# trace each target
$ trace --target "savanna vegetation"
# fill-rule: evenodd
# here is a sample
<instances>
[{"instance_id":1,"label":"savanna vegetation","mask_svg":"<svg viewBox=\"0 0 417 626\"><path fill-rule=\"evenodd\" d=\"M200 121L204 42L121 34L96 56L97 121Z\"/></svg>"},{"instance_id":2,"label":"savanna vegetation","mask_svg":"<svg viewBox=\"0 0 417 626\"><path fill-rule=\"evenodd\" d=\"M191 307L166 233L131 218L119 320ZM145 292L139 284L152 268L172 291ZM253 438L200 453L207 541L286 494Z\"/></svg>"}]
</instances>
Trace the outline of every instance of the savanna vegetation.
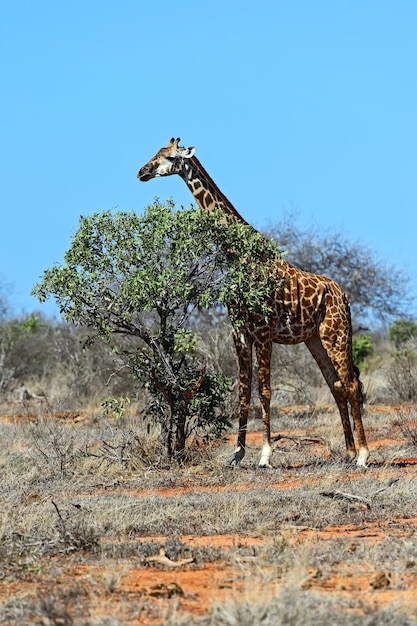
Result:
<instances>
[{"instance_id":1,"label":"savanna vegetation","mask_svg":"<svg viewBox=\"0 0 417 626\"><path fill-rule=\"evenodd\" d=\"M34 290L40 299L55 297L63 320L51 320L36 312L23 317L13 316L4 293L0 299L1 498L0 533L0 622L11 626L28 624L122 626L129 624L207 625L343 624L413 624L417 618L416 488L417 428L417 323L410 317L409 282L400 270L378 260L373 253L337 234L301 230L292 217L270 230L274 241L268 245L252 231L226 229L216 215L211 221L194 209L177 211L172 203L155 202L142 216L112 211L82 219L62 265L48 269ZM245 461L234 471L228 466L237 400L235 357L225 303L249 294L253 307L263 310L269 277L261 275L265 255L277 254L289 249L288 260L306 269L330 275L346 288L352 301L355 361L360 369L365 391L365 425L371 446L371 464L365 472L349 466L344 462L341 427L320 373L303 346L273 347L273 431L276 435L271 471L259 470L256 465L260 440L255 388ZM221 243L241 257L243 241L248 266L224 257Z\"/></svg>"},{"instance_id":2,"label":"savanna vegetation","mask_svg":"<svg viewBox=\"0 0 417 626\"><path fill-rule=\"evenodd\" d=\"M410 280L400 269L381 261L361 244L349 242L342 234L300 229L292 215L266 233L273 238L267 251L263 239L241 225L226 229L219 219L212 221L195 209L178 211L173 204L156 202L140 217L132 213L110 212L83 218L62 266L49 268L33 291L41 300L52 296L62 312L62 321L47 319L39 312L17 319L10 313L4 292L0 304L0 401L18 401L42 395L54 410L102 409L122 413L129 403L135 403L143 414L151 415L161 428L161 441L170 457L184 450L185 438L195 431L221 434L232 419L236 403L236 366L225 302L245 296L255 308L264 306L269 279L258 280L263 258L289 249L288 260L301 268L330 275L340 283L351 297L354 331L353 347L355 362L361 369L369 403L411 402L415 400L417 324L410 316ZM273 373L275 404L311 404L324 402L327 394L319 372L303 346L274 346ZM236 252L234 263L220 252L225 246ZM180 416L178 430L173 429L173 416ZM250 279L256 269L257 281Z\"/></svg>"}]
</instances>

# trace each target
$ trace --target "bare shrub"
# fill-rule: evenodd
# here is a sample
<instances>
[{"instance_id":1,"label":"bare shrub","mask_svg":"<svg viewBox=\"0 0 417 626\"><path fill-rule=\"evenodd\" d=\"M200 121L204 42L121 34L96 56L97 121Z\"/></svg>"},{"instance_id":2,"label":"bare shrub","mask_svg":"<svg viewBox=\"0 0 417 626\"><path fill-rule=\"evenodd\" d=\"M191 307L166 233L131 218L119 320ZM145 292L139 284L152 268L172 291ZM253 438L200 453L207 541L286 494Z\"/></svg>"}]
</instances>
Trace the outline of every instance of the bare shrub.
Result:
<instances>
[{"instance_id":1,"label":"bare shrub","mask_svg":"<svg viewBox=\"0 0 417 626\"><path fill-rule=\"evenodd\" d=\"M59 551L67 553L79 550L93 552L98 552L99 538L97 528L89 522L88 515L85 515L82 507L74 507L68 508L65 512L60 509L53 499L50 503L54 506L57 516L57 528L59 535Z\"/></svg>"},{"instance_id":2,"label":"bare shrub","mask_svg":"<svg viewBox=\"0 0 417 626\"><path fill-rule=\"evenodd\" d=\"M4 393L2 400L7 396L11 399L16 391L25 383L32 395L43 395L49 406L59 410L75 410L95 401L99 404L106 396L128 394L134 397L136 389L130 373L103 342L85 349L85 344L88 339L88 329L46 319L34 314L26 319L0 320L0 391ZM33 406L21 406L20 408L31 410Z\"/></svg>"},{"instance_id":3,"label":"bare shrub","mask_svg":"<svg viewBox=\"0 0 417 626\"><path fill-rule=\"evenodd\" d=\"M130 373L120 362L105 343L99 343L92 345L85 349L85 344L88 339L88 330L67 324L60 324L55 329L53 337L53 356L52 367L47 376L44 376L45 386L48 390L48 397L55 407L64 410L73 410L95 401L98 405L108 396L135 395L135 388Z\"/></svg>"},{"instance_id":4,"label":"bare shrub","mask_svg":"<svg viewBox=\"0 0 417 626\"><path fill-rule=\"evenodd\" d=\"M395 357L388 370L387 377L387 385L395 402L417 402L417 345L414 339L406 345Z\"/></svg>"},{"instance_id":5,"label":"bare shrub","mask_svg":"<svg viewBox=\"0 0 417 626\"><path fill-rule=\"evenodd\" d=\"M272 386L273 401L281 405L296 404L312 404L317 402L326 387L323 377L313 358L304 345L287 346L283 345L275 345L273 349L271 378Z\"/></svg>"},{"instance_id":6,"label":"bare shrub","mask_svg":"<svg viewBox=\"0 0 417 626\"><path fill-rule=\"evenodd\" d=\"M62 477L67 476L74 471L75 460L77 454L75 440L75 432L69 427L54 421L45 421L41 420L29 426L33 445L31 453L35 463L41 470L43 474L46 469L53 476L58 474Z\"/></svg>"},{"instance_id":7,"label":"bare shrub","mask_svg":"<svg viewBox=\"0 0 417 626\"><path fill-rule=\"evenodd\" d=\"M393 426L399 429L402 435L407 442L413 446L417 447L417 416L415 411L410 412L410 411L399 410L396 417L393 421Z\"/></svg>"},{"instance_id":8,"label":"bare shrub","mask_svg":"<svg viewBox=\"0 0 417 626\"><path fill-rule=\"evenodd\" d=\"M157 468L167 460L161 447L158 428L153 425L148 421L134 414L129 414L124 417L116 420L102 418L96 422L98 443L94 438L84 448L83 456L97 461L96 466L102 470L104 465L118 467L122 470L136 471L148 468Z\"/></svg>"}]
</instances>

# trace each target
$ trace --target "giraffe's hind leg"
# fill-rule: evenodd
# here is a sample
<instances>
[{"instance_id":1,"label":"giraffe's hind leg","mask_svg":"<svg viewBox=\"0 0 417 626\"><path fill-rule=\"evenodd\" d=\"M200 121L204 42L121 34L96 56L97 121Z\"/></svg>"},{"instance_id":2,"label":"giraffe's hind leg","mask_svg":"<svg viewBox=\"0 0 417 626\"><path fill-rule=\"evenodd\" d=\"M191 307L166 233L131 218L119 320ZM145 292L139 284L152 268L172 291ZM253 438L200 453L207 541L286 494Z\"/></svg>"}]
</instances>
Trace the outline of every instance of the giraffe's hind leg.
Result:
<instances>
[{"instance_id":1,"label":"giraffe's hind leg","mask_svg":"<svg viewBox=\"0 0 417 626\"><path fill-rule=\"evenodd\" d=\"M341 418L348 458L352 460L356 457L356 449L349 415L348 404L348 398L343 384L341 384L337 370L323 344L320 337L316 336L307 340L305 343L318 365L336 402Z\"/></svg>"},{"instance_id":2,"label":"giraffe's hind leg","mask_svg":"<svg viewBox=\"0 0 417 626\"><path fill-rule=\"evenodd\" d=\"M350 333L338 332L337 341L331 341L328 334L322 337L314 337L306 343L322 370L338 406L342 421L348 455L352 458L356 457L357 465L365 467L369 454L361 413L360 387L358 378L354 375L351 345L349 345ZM357 435L359 450L357 456L355 448L348 410L348 401L351 407L353 419Z\"/></svg>"},{"instance_id":3,"label":"giraffe's hind leg","mask_svg":"<svg viewBox=\"0 0 417 626\"><path fill-rule=\"evenodd\" d=\"M350 404L359 447L357 459L357 465L359 466L366 467L367 460L369 456L369 450L367 444L366 437L363 425L361 410L361 392L359 378L354 375L349 379L345 379L341 376L340 384L345 388L347 397Z\"/></svg>"}]
</instances>

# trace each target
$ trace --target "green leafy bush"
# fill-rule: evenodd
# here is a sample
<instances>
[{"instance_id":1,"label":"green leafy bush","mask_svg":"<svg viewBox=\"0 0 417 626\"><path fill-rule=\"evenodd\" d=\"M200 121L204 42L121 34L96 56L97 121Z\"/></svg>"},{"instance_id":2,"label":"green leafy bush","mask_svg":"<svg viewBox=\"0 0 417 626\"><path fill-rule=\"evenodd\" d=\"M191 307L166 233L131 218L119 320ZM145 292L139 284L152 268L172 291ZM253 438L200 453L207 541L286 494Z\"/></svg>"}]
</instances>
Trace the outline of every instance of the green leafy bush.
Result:
<instances>
[{"instance_id":1,"label":"green leafy bush","mask_svg":"<svg viewBox=\"0 0 417 626\"><path fill-rule=\"evenodd\" d=\"M91 341L98 339L106 341L131 370L133 377L150 390L152 401L149 411L159 422L164 446L169 457L184 458L186 437L202 428L219 435L228 424L224 401L231 382L211 369L199 352L199 337L190 327L190 319L197 310L209 308L219 303L231 306L234 312L232 321L236 325L243 323L248 309L266 318L272 308L267 296L277 281L270 269L271 255L279 255L278 248L249 226L241 224L226 225L223 214L206 215L198 209L176 211L172 202L162 205L156 200L141 217L136 214L110 211L81 218L79 228L65 257L65 263L46 270L42 281L32 291L41 301L54 296L65 321L89 327Z\"/></svg>"},{"instance_id":2,"label":"green leafy bush","mask_svg":"<svg viewBox=\"0 0 417 626\"><path fill-rule=\"evenodd\" d=\"M355 365L360 369L364 367L365 361L368 356L372 353L373 349L372 337L368 334L362 334L364 335L354 336L352 341L353 359Z\"/></svg>"},{"instance_id":3,"label":"green leafy bush","mask_svg":"<svg viewBox=\"0 0 417 626\"><path fill-rule=\"evenodd\" d=\"M388 330L388 334L390 339L395 345L398 350L406 343L411 339L417 337L417 323L410 319L403 318L396 321L390 326Z\"/></svg>"}]
</instances>

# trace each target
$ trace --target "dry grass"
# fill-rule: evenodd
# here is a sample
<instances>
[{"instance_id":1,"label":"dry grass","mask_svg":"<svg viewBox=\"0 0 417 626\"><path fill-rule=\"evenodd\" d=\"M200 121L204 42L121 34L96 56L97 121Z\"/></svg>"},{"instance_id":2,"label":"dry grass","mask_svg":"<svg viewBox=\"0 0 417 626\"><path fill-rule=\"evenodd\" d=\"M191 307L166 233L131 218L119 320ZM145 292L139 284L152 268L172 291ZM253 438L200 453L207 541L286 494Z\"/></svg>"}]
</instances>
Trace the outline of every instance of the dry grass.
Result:
<instances>
[{"instance_id":1,"label":"dry grass","mask_svg":"<svg viewBox=\"0 0 417 626\"><path fill-rule=\"evenodd\" d=\"M345 626L347 623L352 626L412 626L413 622L409 617L394 607L375 611L372 615L363 614L363 608L354 606L349 602L342 602L327 598L323 601L322 597L317 594L303 592L289 585L272 598L231 602L224 605L216 605L209 616L200 620L190 620L188 616L179 621L174 615L173 620L165 623L171 626L263 626L267 625L280 626L298 626L302 624L306 626Z\"/></svg>"},{"instance_id":2,"label":"dry grass","mask_svg":"<svg viewBox=\"0 0 417 626\"><path fill-rule=\"evenodd\" d=\"M13 591L0 607L1 624L92 624L116 626L153 618L155 623L175 625L334 624L343 624L347 614L350 624L413 624L403 605L380 605L337 593L331 598L323 592L336 575L356 572L371 577L378 570L388 571L390 590L406 590L410 580L416 581L417 556L415 524L417 493L416 466L403 467L397 460L411 456L414 444L402 422L414 433L417 414L409 411L400 425L392 427L398 415L387 413L367 416L373 462L366 472L344 462L340 425L334 414L304 411L295 416L283 415L273 423L274 433L294 436L278 440L273 456L274 470L258 470L259 445L250 444L243 465L233 470L226 465L232 449L226 442L206 448L193 444L190 465L167 468L158 445L158 434L131 415L120 421L103 417L74 423L41 418L37 421L0 422L1 450L0 583L13 586L34 583L26 595ZM157 554L162 543L170 560L193 558L187 569L198 571L214 563L234 571L230 601L218 603L198 617L186 616L178 597L164 603L141 596L123 603L119 597L117 615L110 597L116 595L127 570L145 567L147 557ZM88 589L74 579L66 588L55 588L54 581L81 565L108 572ZM191 545L184 537L224 536L250 537L258 542L235 542L232 546L203 544ZM108 617L100 616L95 607L105 601L109 601ZM375 529L372 542L369 535L357 536L357 529ZM295 438L306 432L315 442ZM396 437L382 446L377 445L390 435ZM250 431L258 430L257 419L252 421ZM259 595L249 593L252 584ZM164 568L154 564L155 572Z\"/></svg>"}]
</instances>

